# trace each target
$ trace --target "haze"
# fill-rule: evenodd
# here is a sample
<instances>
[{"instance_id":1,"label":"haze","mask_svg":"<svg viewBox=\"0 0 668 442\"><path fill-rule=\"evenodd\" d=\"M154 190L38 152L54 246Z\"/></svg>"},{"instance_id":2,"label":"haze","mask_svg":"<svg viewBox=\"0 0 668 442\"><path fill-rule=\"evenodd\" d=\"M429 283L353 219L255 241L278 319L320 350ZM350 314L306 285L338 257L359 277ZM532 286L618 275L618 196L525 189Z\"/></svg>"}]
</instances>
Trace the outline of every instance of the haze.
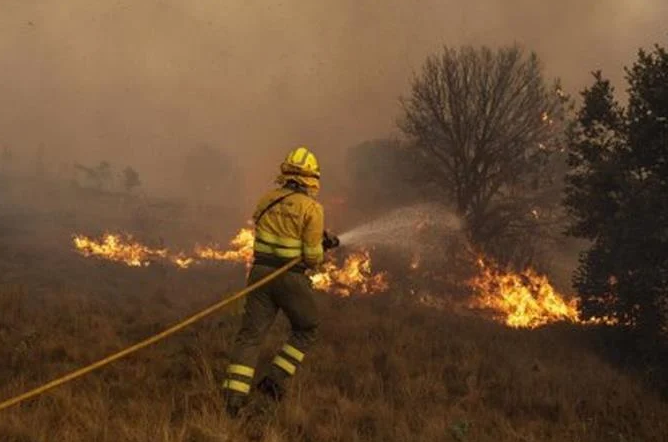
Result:
<instances>
[{"instance_id":1,"label":"haze","mask_svg":"<svg viewBox=\"0 0 668 442\"><path fill-rule=\"evenodd\" d=\"M638 47L666 41L667 0L469 1L332 0L309 2L292 0L253 2L209 0L182 1L0 0L0 143L27 157L41 145L50 166L105 159L138 167L148 187L178 186L178 162L185 151L202 142L231 151L243 169L248 190L259 191L270 181L285 150L300 142L314 147L325 165L337 166L343 150L363 140L392 133L398 112L397 97L406 91L411 76L427 56L442 45L485 44L494 46L516 42L539 52L550 75L560 77L569 92L574 93L590 82L590 71L600 68L619 85L622 66L631 62Z\"/></svg>"}]
</instances>

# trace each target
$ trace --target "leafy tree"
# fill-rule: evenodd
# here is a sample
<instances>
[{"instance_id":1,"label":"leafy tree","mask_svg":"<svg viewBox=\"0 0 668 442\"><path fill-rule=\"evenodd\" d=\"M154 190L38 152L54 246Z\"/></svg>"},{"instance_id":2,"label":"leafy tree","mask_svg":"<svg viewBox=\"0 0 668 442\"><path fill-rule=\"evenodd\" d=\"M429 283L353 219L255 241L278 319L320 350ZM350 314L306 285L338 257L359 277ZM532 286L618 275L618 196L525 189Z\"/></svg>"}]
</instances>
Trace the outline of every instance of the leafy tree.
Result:
<instances>
[{"instance_id":1,"label":"leafy tree","mask_svg":"<svg viewBox=\"0 0 668 442\"><path fill-rule=\"evenodd\" d=\"M594 84L582 92L584 102L578 113L577 122L568 135L570 173L567 177L565 205L572 219L568 233L573 236L592 240L591 248L582 254L580 266L573 281L583 300L583 308L587 315L614 315L636 324L640 330L655 335L666 328L666 310L668 291L668 54L665 49L658 46L651 52L640 50L633 66L626 69L629 99L626 108L615 101L613 88L600 72L594 72Z\"/></svg>"},{"instance_id":2,"label":"leafy tree","mask_svg":"<svg viewBox=\"0 0 668 442\"><path fill-rule=\"evenodd\" d=\"M567 97L561 92L558 82L548 85L536 53L527 54L516 46L493 51L485 46L479 49L468 47L457 50L445 47L440 54L428 57L420 74L413 79L410 97L401 99L404 113L398 125L412 141L416 149L427 159L424 174L439 184L442 194L453 203L462 218L466 219L470 238L498 258L508 261L515 257L508 252L530 243L531 236L540 237L544 234L544 225L554 221L548 210L558 206L558 187L551 172L555 165L552 154L561 148L561 126L566 114ZM521 250L518 256L526 254L528 250Z\"/></svg>"}]
</instances>

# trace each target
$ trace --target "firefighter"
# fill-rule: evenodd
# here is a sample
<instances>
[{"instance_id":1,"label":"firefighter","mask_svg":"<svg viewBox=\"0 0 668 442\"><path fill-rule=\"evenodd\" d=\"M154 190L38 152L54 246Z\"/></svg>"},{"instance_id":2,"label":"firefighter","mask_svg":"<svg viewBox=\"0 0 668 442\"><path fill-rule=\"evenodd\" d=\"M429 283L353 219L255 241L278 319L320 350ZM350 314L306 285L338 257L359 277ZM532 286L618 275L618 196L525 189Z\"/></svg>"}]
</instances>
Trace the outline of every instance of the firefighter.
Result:
<instances>
[{"instance_id":1,"label":"firefighter","mask_svg":"<svg viewBox=\"0 0 668 442\"><path fill-rule=\"evenodd\" d=\"M291 324L291 336L274 358L268 373L257 385L257 389L279 403L285 392L285 382L294 375L316 338L318 326L318 315L312 287L305 271L317 267L323 260L325 250L338 245L338 238L324 231L324 214L322 205L315 199L320 188L320 169L315 155L306 147L298 147L289 153L281 165L281 172L276 181L278 187L261 198L253 215L255 226L254 261L248 277L249 285L265 277L296 257L302 257L300 263L250 294L245 304L241 327L237 334L223 385L227 413L234 418L247 402L254 376L260 347L279 310L284 312Z\"/></svg>"}]
</instances>

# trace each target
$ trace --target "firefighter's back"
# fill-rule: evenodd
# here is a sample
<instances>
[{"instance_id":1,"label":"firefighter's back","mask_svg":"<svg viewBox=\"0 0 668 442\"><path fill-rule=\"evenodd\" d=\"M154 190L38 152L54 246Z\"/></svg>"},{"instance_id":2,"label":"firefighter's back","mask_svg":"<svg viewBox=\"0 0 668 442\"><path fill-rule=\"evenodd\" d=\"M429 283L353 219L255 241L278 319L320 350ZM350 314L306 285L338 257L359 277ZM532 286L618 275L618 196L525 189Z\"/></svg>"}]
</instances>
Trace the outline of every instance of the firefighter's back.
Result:
<instances>
[{"instance_id":1,"label":"firefighter's back","mask_svg":"<svg viewBox=\"0 0 668 442\"><path fill-rule=\"evenodd\" d=\"M287 188L279 188L267 192L260 200L253 215L256 230L255 235L255 259L257 264L274 265L282 265L288 260L308 254L310 248L319 246L320 236L313 236L322 234L323 210L319 202L306 194ZM304 266L299 266L294 270L303 270Z\"/></svg>"}]
</instances>

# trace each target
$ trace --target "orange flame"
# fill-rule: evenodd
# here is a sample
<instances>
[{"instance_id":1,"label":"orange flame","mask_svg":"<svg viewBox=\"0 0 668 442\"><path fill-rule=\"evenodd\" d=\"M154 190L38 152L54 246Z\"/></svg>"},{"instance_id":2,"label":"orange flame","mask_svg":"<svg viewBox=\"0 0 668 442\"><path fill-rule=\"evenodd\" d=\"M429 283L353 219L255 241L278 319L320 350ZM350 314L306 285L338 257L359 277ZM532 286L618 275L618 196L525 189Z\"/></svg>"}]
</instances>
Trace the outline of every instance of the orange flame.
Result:
<instances>
[{"instance_id":1,"label":"orange flame","mask_svg":"<svg viewBox=\"0 0 668 442\"><path fill-rule=\"evenodd\" d=\"M410 269L413 270L417 270L420 266L421 261L421 257L419 253L418 255L417 253L412 256L410 264Z\"/></svg>"},{"instance_id":2,"label":"orange flame","mask_svg":"<svg viewBox=\"0 0 668 442\"><path fill-rule=\"evenodd\" d=\"M194 262L195 264L195 259L186 255L182 253L180 253L171 257L170 256L170 261L180 268L182 269L186 269L190 267Z\"/></svg>"},{"instance_id":3,"label":"orange flame","mask_svg":"<svg viewBox=\"0 0 668 442\"><path fill-rule=\"evenodd\" d=\"M253 239L253 233L248 229L242 229L231 242L232 250L224 250L215 246L196 246L192 256L182 252L171 253L168 249L154 249L133 240L130 235L105 233L100 240L95 240L83 235L75 235L73 240L76 250L84 256L89 257L95 257L125 264L132 267L148 266L153 261L161 259L171 263L182 269L186 269L198 262L209 260L239 262L245 262L248 266L252 257Z\"/></svg>"},{"instance_id":4,"label":"orange flame","mask_svg":"<svg viewBox=\"0 0 668 442\"><path fill-rule=\"evenodd\" d=\"M102 238L99 242L82 235L75 235L73 239L75 246L83 256L89 257L94 256L117 262L122 262L129 266L135 267L148 266L152 259L167 257L167 250L163 249L152 249L134 241L130 235L124 235L107 233L102 236Z\"/></svg>"},{"instance_id":5,"label":"orange flame","mask_svg":"<svg viewBox=\"0 0 668 442\"><path fill-rule=\"evenodd\" d=\"M468 307L492 310L496 319L511 327L518 328L536 328L554 322L564 321L582 324L616 324L614 318L605 317L601 318L593 318L583 322L580 317L579 301L575 298L567 299L556 291L552 286L546 276L538 274L530 268L518 273L501 271L498 267L488 265L480 258L478 262L482 273L468 282L474 292L474 297Z\"/></svg>"},{"instance_id":6,"label":"orange flame","mask_svg":"<svg viewBox=\"0 0 668 442\"><path fill-rule=\"evenodd\" d=\"M81 235L76 235L74 239L75 248L86 257L94 256L103 259L124 263L129 266L135 267L148 266L152 260L163 259L182 269L186 269L199 262L206 261L224 261L245 263L247 270L252 266L254 235L253 229L242 228L230 242L231 248L227 250L215 244L206 246L196 245L191 256L182 252L171 253L166 249L155 250L136 242L127 234L125 241L121 234L105 234L100 242ZM357 251L345 258L342 266L337 265L335 259L328 259L322 266L322 270L309 276L315 288L342 296L349 296L353 293L370 294L384 291L389 288L386 272L374 273L371 269L371 258L368 251Z\"/></svg>"},{"instance_id":7,"label":"orange flame","mask_svg":"<svg viewBox=\"0 0 668 442\"><path fill-rule=\"evenodd\" d=\"M369 252L365 250L363 251L355 252L347 256L344 261L343 266L339 267L334 260L326 261L323 265L321 271L310 276L314 288L325 291L345 297L349 296L353 293L366 294L371 294L386 291L389 287L387 272L373 273L371 269L371 260Z\"/></svg>"},{"instance_id":8,"label":"orange flame","mask_svg":"<svg viewBox=\"0 0 668 442\"><path fill-rule=\"evenodd\" d=\"M230 243L233 248L232 250L224 250L215 245L203 246L197 245L195 248L195 255L198 260L211 260L224 261L241 262L245 263L248 268L251 264L253 255L254 233L250 228L242 228Z\"/></svg>"}]
</instances>

